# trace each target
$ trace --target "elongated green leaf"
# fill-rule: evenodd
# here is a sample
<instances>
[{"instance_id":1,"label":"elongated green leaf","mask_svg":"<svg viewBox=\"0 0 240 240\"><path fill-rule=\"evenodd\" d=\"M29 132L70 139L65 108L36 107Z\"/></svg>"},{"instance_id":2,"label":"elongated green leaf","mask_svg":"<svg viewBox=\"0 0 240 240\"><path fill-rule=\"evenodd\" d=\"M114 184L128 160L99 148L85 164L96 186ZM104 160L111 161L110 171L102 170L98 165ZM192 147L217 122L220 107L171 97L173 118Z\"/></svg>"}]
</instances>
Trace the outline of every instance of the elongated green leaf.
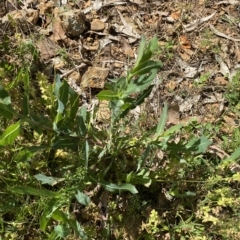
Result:
<instances>
[{"instance_id":1,"label":"elongated green leaf","mask_svg":"<svg viewBox=\"0 0 240 240\"><path fill-rule=\"evenodd\" d=\"M144 186L148 185L148 186L150 185L152 181L149 176L149 173L151 173L147 170L143 169L140 173L137 174L132 172L131 173L127 175L127 179L126 180L127 182L135 185L137 184L146 185Z\"/></svg>"},{"instance_id":2,"label":"elongated green leaf","mask_svg":"<svg viewBox=\"0 0 240 240\"><path fill-rule=\"evenodd\" d=\"M136 66L138 66L141 61L141 60L143 56L144 51L146 43L146 39L144 35L142 35L140 44L138 50L137 55L137 59L135 65Z\"/></svg>"},{"instance_id":3,"label":"elongated green leaf","mask_svg":"<svg viewBox=\"0 0 240 240\"><path fill-rule=\"evenodd\" d=\"M158 51L159 46L158 43L158 39L156 36L152 38L149 42L149 47L151 52L154 53L157 49Z\"/></svg>"},{"instance_id":4,"label":"elongated green leaf","mask_svg":"<svg viewBox=\"0 0 240 240\"><path fill-rule=\"evenodd\" d=\"M137 106L143 103L145 99L146 98L150 95L154 86L155 85L152 85L150 86L141 93L137 98L135 104L135 106Z\"/></svg>"},{"instance_id":5,"label":"elongated green leaf","mask_svg":"<svg viewBox=\"0 0 240 240\"><path fill-rule=\"evenodd\" d=\"M69 86L67 82L66 81L62 81L61 87L60 87L59 91L59 95L58 97L60 101L61 101L64 106L64 108L65 108L68 101L69 90Z\"/></svg>"},{"instance_id":6,"label":"elongated green leaf","mask_svg":"<svg viewBox=\"0 0 240 240\"><path fill-rule=\"evenodd\" d=\"M48 223L51 218L52 214L59 208L55 206L58 205L58 201L60 201L56 198L50 198L52 199L45 202L44 210L40 218L40 231L41 229L44 233L46 230L46 228Z\"/></svg>"},{"instance_id":7,"label":"elongated green leaf","mask_svg":"<svg viewBox=\"0 0 240 240\"><path fill-rule=\"evenodd\" d=\"M26 150L34 153L38 151L49 149L52 147L45 145L41 145L39 146L33 146L26 148Z\"/></svg>"},{"instance_id":8,"label":"elongated green leaf","mask_svg":"<svg viewBox=\"0 0 240 240\"><path fill-rule=\"evenodd\" d=\"M163 110L161 114L161 116L158 123L157 128L157 129L156 133L157 137L161 135L163 132L166 124L167 118L167 104L164 104L164 106Z\"/></svg>"},{"instance_id":9,"label":"elongated green leaf","mask_svg":"<svg viewBox=\"0 0 240 240\"><path fill-rule=\"evenodd\" d=\"M85 166L86 170L88 167L89 153L89 145L87 139L85 142Z\"/></svg>"},{"instance_id":10,"label":"elongated green leaf","mask_svg":"<svg viewBox=\"0 0 240 240\"><path fill-rule=\"evenodd\" d=\"M179 130L184 126L182 124L178 124L176 125L175 125L171 127L164 132L163 136L168 136L173 134L179 132Z\"/></svg>"},{"instance_id":11,"label":"elongated green leaf","mask_svg":"<svg viewBox=\"0 0 240 240\"><path fill-rule=\"evenodd\" d=\"M69 98L70 104L70 111L69 116L70 120L72 120L73 121L77 113L79 106L79 96L73 89L69 88L69 92L70 96Z\"/></svg>"},{"instance_id":12,"label":"elongated green leaf","mask_svg":"<svg viewBox=\"0 0 240 240\"><path fill-rule=\"evenodd\" d=\"M57 115L56 116L54 122L57 126L58 121L59 123L62 118L63 118L63 114L68 100L68 92L69 86L67 82L65 81L61 82L59 74L56 77L56 81L54 91L55 96L56 96L58 103Z\"/></svg>"},{"instance_id":13,"label":"elongated green leaf","mask_svg":"<svg viewBox=\"0 0 240 240\"><path fill-rule=\"evenodd\" d=\"M23 105L22 110L23 108L23 114L26 116L28 116L29 112L29 74L27 71L22 73L22 79L24 83L24 90Z\"/></svg>"},{"instance_id":14,"label":"elongated green leaf","mask_svg":"<svg viewBox=\"0 0 240 240\"><path fill-rule=\"evenodd\" d=\"M78 141L76 141L73 139L62 137L60 137L55 140L54 141L51 147L54 149L63 149L65 148L70 149L74 151L76 151L78 148Z\"/></svg>"},{"instance_id":15,"label":"elongated green leaf","mask_svg":"<svg viewBox=\"0 0 240 240\"><path fill-rule=\"evenodd\" d=\"M0 115L8 119L12 119L13 117L16 113L14 109L13 109L11 105L7 105L2 103L0 103Z\"/></svg>"},{"instance_id":16,"label":"elongated green leaf","mask_svg":"<svg viewBox=\"0 0 240 240\"><path fill-rule=\"evenodd\" d=\"M240 148L237 148L231 155L228 159L235 160L240 157Z\"/></svg>"},{"instance_id":17,"label":"elongated green leaf","mask_svg":"<svg viewBox=\"0 0 240 240\"><path fill-rule=\"evenodd\" d=\"M144 36L142 36L142 37L138 51L138 56L136 62L134 66L133 71L135 71L136 67L137 69L139 65L145 62L151 58L153 54L158 48L158 41L157 37L153 37L149 42L150 43L146 44L146 41Z\"/></svg>"},{"instance_id":18,"label":"elongated green leaf","mask_svg":"<svg viewBox=\"0 0 240 240\"><path fill-rule=\"evenodd\" d=\"M23 115L26 116L30 115L29 114L29 97L25 95L23 98L22 107L23 111Z\"/></svg>"},{"instance_id":19,"label":"elongated green leaf","mask_svg":"<svg viewBox=\"0 0 240 240\"><path fill-rule=\"evenodd\" d=\"M76 195L75 195L77 200L79 203L84 205L87 206L90 204L90 198L85 194L79 191L78 191Z\"/></svg>"},{"instance_id":20,"label":"elongated green leaf","mask_svg":"<svg viewBox=\"0 0 240 240\"><path fill-rule=\"evenodd\" d=\"M141 63L145 62L151 58L153 54L158 48L158 40L156 36L152 38L147 45L144 50L144 53L141 60Z\"/></svg>"},{"instance_id":21,"label":"elongated green leaf","mask_svg":"<svg viewBox=\"0 0 240 240\"><path fill-rule=\"evenodd\" d=\"M134 194L138 193L137 189L133 185L128 183L124 183L120 185L115 184L111 183L108 183L104 181L98 181L91 176L90 177L94 182L98 183L104 187L107 191L112 192L120 191L120 190L132 192L130 193Z\"/></svg>"},{"instance_id":22,"label":"elongated green leaf","mask_svg":"<svg viewBox=\"0 0 240 240\"><path fill-rule=\"evenodd\" d=\"M58 178L50 177L42 174L41 174L34 175L35 178L43 184L47 184L53 186L60 182L64 180L64 178Z\"/></svg>"},{"instance_id":23,"label":"elongated green leaf","mask_svg":"<svg viewBox=\"0 0 240 240\"><path fill-rule=\"evenodd\" d=\"M122 108L122 106L126 103L122 100L114 100L110 101L110 108L112 111L112 116L114 121L120 117L123 111Z\"/></svg>"},{"instance_id":24,"label":"elongated green leaf","mask_svg":"<svg viewBox=\"0 0 240 240\"><path fill-rule=\"evenodd\" d=\"M59 95L59 90L62 84L61 80L60 79L60 75L58 74L57 73L56 78L54 89L54 94L57 98Z\"/></svg>"},{"instance_id":25,"label":"elongated green leaf","mask_svg":"<svg viewBox=\"0 0 240 240\"><path fill-rule=\"evenodd\" d=\"M132 193L133 194L134 194L138 193L137 189L131 184L126 183L119 185L111 183L110 184L102 185L107 191L111 192L115 192L121 190L128 191Z\"/></svg>"},{"instance_id":26,"label":"elongated green leaf","mask_svg":"<svg viewBox=\"0 0 240 240\"><path fill-rule=\"evenodd\" d=\"M23 194L39 196L52 197L60 197L61 195L61 194L57 192L53 192L45 189L41 189L35 188L24 186L17 186L15 187L9 187L9 190L12 192L19 194Z\"/></svg>"},{"instance_id":27,"label":"elongated green leaf","mask_svg":"<svg viewBox=\"0 0 240 240\"><path fill-rule=\"evenodd\" d=\"M77 115L78 123L77 121L78 125L78 134L82 136L85 136L87 133L86 118L87 120L87 111L86 106L82 106L80 110Z\"/></svg>"},{"instance_id":28,"label":"elongated green leaf","mask_svg":"<svg viewBox=\"0 0 240 240\"><path fill-rule=\"evenodd\" d=\"M97 98L100 100L115 100L119 99L118 95L111 90L103 90L97 94Z\"/></svg>"},{"instance_id":29,"label":"elongated green leaf","mask_svg":"<svg viewBox=\"0 0 240 240\"><path fill-rule=\"evenodd\" d=\"M149 60L147 61L142 63L130 72L131 75L133 76L142 75L148 73L153 69L158 69L162 67L162 65L161 61L155 61Z\"/></svg>"},{"instance_id":30,"label":"elongated green leaf","mask_svg":"<svg viewBox=\"0 0 240 240\"><path fill-rule=\"evenodd\" d=\"M15 139L19 136L21 128L21 121L16 122L18 123L13 124L8 127L0 138L0 146L10 145L13 144Z\"/></svg>"}]
</instances>

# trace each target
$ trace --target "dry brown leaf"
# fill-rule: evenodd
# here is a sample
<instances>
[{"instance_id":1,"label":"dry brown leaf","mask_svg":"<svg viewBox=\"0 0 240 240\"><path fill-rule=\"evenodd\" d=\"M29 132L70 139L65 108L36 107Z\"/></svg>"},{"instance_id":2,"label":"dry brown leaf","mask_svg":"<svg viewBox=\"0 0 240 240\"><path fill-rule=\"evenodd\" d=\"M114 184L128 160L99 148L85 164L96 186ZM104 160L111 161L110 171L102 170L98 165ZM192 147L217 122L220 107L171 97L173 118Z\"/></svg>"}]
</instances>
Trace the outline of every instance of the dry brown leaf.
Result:
<instances>
[{"instance_id":1,"label":"dry brown leaf","mask_svg":"<svg viewBox=\"0 0 240 240\"><path fill-rule=\"evenodd\" d=\"M181 11L175 11L177 12L173 12L170 14L170 18L171 16L174 20L178 20L179 19L181 15Z\"/></svg>"},{"instance_id":2,"label":"dry brown leaf","mask_svg":"<svg viewBox=\"0 0 240 240\"><path fill-rule=\"evenodd\" d=\"M214 27L213 25L209 24L210 28L216 35L230 40L235 41L240 41L240 39L236 39L225 34L220 32L215 28Z\"/></svg>"},{"instance_id":3,"label":"dry brown leaf","mask_svg":"<svg viewBox=\"0 0 240 240\"><path fill-rule=\"evenodd\" d=\"M169 106L168 109L168 119L167 124L169 124L174 125L179 123L180 116L179 111L179 105L177 104L173 104Z\"/></svg>"},{"instance_id":4,"label":"dry brown leaf","mask_svg":"<svg viewBox=\"0 0 240 240\"><path fill-rule=\"evenodd\" d=\"M180 36L179 39L179 43L181 48L184 49L190 49L191 47L191 46L190 42L186 36Z\"/></svg>"},{"instance_id":5,"label":"dry brown leaf","mask_svg":"<svg viewBox=\"0 0 240 240\"><path fill-rule=\"evenodd\" d=\"M206 17L199 19L196 20L189 24L185 25L183 25L183 26L185 30L185 32L189 32L194 30L203 23L211 19L216 13L215 11L214 13L213 13L210 15Z\"/></svg>"},{"instance_id":6,"label":"dry brown leaf","mask_svg":"<svg viewBox=\"0 0 240 240\"><path fill-rule=\"evenodd\" d=\"M120 12L120 11L117 10L118 13L124 26L123 27L119 27L119 31L129 36L134 38L135 40L140 38L139 34L134 30L132 26L128 23Z\"/></svg>"},{"instance_id":7,"label":"dry brown leaf","mask_svg":"<svg viewBox=\"0 0 240 240\"><path fill-rule=\"evenodd\" d=\"M134 57L134 53L131 47L127 41L124 37L121 37L121 41L124 52L124 54L130 57Z\"/></svg>"},{"instance_id":8,"label":"dry brown leaf","mask_svg":"<svg viewBox=\"0 0 240 240\"><path fill-rule=\"evenodd\" d=\"M216 84L217 85L226 86L229 82L225 79L226 78L222 76L220 77L216 77L214 80L214 81Z\"/></svg>"}]
</instances>

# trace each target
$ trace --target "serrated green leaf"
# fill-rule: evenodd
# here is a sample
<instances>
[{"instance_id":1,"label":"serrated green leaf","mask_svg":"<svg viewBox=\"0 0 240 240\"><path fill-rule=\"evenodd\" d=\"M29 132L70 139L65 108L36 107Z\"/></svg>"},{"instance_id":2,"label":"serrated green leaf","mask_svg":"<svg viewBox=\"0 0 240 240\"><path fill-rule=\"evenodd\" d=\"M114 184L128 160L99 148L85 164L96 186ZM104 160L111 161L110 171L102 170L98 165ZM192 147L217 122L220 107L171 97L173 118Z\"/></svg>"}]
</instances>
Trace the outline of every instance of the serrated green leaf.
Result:
<instances>
[{"instance_id":1,"label":"serrated green leaf","mask_svg":"<svg viewBox=\"0 0 240 240\"><path fill-rule=\"evenodd\" d=\"M14 187L9 187L9 190L14 193L20 194L24 194L37 196L52 197L60 197L61 195L61 194L57 192L53 192L45 189L41 189L35 188L24 186L16 186Z\"/></svg>"},{"instance_id":2,"label":"serrated green leaf","mask_svg":"<svg viewBox=\"0 0 240 240\"><path fill-rule=\"evenodd\" d=\"M212 144L212 140L211 142L207 137L203 136L199 137L201 138L194 138L186 145L186 149L193 151L195 151L197 153L204 153L206 150L208 146Z\"/></svg>"},{"instance_id":3,"label":"serrated green leaf","mask_svg":"<svg viewBox=\"0 0 240 240\"><path fill-rule=\"evenodd\" d=\"M89 205L91 201L89 197L85 194L79 191L78 191L76 195L75 195L78 202L83 205L86 206L88 206Z\"/></svg>"},{"instance_id":4,"label":"serrated green leaf","mask_svg":"<svg viewBox=\"0 0 240 240\"><path fill-rule=\"evenodd\" d=\"M15 139L20 135L21 125L21 121L16 122L18 123L13 124L8 127L7 128L0 138L0 146L4 146L13 144Z\"/></svg>"}]
</instances>

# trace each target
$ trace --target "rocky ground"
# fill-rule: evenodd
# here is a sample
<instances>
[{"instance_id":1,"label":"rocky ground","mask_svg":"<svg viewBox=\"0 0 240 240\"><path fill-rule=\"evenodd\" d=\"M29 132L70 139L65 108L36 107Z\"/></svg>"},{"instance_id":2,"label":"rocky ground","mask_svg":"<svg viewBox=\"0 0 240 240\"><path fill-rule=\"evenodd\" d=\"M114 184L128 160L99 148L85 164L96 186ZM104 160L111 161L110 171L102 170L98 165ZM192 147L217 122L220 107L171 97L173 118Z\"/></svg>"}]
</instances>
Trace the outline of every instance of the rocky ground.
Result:
<instances>
[{"instance_id":1,"label":"rocky ground","mask_svg":"<svg viewBox=\"0 0 240 240\"><path fill-rule=\"evenodd\" d=\"M156 1L133 0L123 1L116 0L76 1L67 0L63 1L26 0L22 1L6 0L1 8L2 35L7 34L10 38L13 45L17 43L17 37L24 41L33 41L41 56L40 68L51 79L53 72L59 72L79 94L90 94L91 97L103 87L108 78L116 78L123 75L134 62L138 45L142 34L149 38L157 36L159 40L159 49L154 56L163 62L163 67L158 74L159 80L149 103L153 119L159 114L163 102L167 101L170 105L169 122L174 123L181 121L188 121L189 116L194 116L200 121L217 121L222 114L228 109L223 95L228 84L233 78L240 67L240 53L239 49L240 35L240 27L239 23L240 7L238 1L231 0L225 1ZM237 116L226 116L224 121L234 126ZM8 56L13 62L13 56Z\"/></svg>"}]
</instances>

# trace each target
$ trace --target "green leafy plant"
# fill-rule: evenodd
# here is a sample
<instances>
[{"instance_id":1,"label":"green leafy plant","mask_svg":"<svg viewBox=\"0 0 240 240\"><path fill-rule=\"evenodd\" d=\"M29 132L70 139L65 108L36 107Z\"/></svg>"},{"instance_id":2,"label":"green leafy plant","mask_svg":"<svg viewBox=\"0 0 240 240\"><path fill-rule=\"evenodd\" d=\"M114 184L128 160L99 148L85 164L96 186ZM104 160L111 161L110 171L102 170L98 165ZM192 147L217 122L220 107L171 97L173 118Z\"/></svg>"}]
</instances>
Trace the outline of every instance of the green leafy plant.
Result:
<instances>
[{"instance_id":1,"label":"green leafy plant","mask_svg":"<svg viewBox=\"0 0 240 240\"><path fill-rule=\"evenodd\" d=\"M5 160L0 168L2 191L7 198L0 207L3 232L17 232L24 237L21 222L34 223L35 235L45 239L72 238L79 239L99 239L114 236L120 239L127 235L137 236L129 230L128 220L137 225L136 229L142 226L142 231L138 236L143 236L147 239L155 239L161 233L171 232L171 236L180 236L184 239L192 239L203 234L208 237L210 233L205 231L200 223L208 211L203 208L206 204L210 205L224 196L216 189L206 201L200 201L199 208L202 212L193 216L192 212L196 206L196 196L204 194L200 184L209 184L206 189L211 188L211 184L236 180L237 176L222 177L222 171L239 157L239 149L216 168L217 160L209 162L206 153L207 148L213 142L204 135L194 134L191 127L180 124L166 128L167 116L167 104L164 104L162 112L157 123L148 130L142 128L133 121L131 111L146 101L153 87L153 81L162 65L160 61L151 60L158 47L158 42L156 36L147 43L144 36L140 44L135 65L122 78L109 80L104 89L96 95L100 101L107 101L110 114L109 123L101 125L97 120L99 106L87 111L86 106L80 106L79 95L63 80L56 74L54 84L48 83L46 77L40 73L36 75L41 94L36 96L34 81L29 72L31 68L19 71L16 82L22 86L18 97L11 95L13 89L6 84L0 88L0 120L2 124L0 142L0 149L5 159L9 160L10 164ZM99 203L104 204L104 195L110 199L109 207L111 211L109 219L101 221L104 228L100 231L88 224L99 215ZM175 205L170 212L164 213L161 206ZM221 200L219 204L226 204L232 208L234 203ZM162 193L160 200L155 196L158 192ZM138 216L141 221L137 224L137 219L133 215ZM225 189L224 198L230 189ZM105 217L104 207L100 207ZM143 209L152 209L149 213ZM165 214L164 219L159 213ZM116 230L110 230L114 225ZM185 207L190 212L185 212Z\"/></svg>"}]
</instances>

